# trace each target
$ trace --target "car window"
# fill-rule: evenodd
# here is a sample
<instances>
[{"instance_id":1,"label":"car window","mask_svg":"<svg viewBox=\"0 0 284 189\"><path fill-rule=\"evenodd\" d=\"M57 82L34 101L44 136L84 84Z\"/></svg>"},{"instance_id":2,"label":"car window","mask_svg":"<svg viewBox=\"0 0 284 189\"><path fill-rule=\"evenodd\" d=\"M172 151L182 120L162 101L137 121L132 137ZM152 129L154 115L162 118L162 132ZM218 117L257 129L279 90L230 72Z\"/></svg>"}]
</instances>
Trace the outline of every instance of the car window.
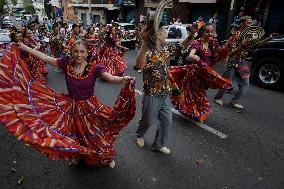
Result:
<instances>
[{"instance_id":1,"label":"car window","mask_svg":"<svg viewBox=\"0 0 284 189\"><path fill-rule=\"evenodd\" d=\"M180 28L172 27L168 29L168 38L171 39L178 39L182 38L182 32Z\"/></svg>"},{"instance_id":2,"label":"car window","mask_svg":"<svg viewBox=\"0 0 284 189\"><path fill-rule=\"evenodd\" d=\"M10 42L10 38L8 36L4 35L0 35L0 42Z\"/></svg>"},{"instance_id":3,"label":"car window","mask_svg":"<svg viewBox=\"0 0 284 189\"><path fill-rule=\"evenodd\" d=\"M135 30L135 26L133 25L127 25L123 26L125 30Z\"/></svg>"}]
</instances>

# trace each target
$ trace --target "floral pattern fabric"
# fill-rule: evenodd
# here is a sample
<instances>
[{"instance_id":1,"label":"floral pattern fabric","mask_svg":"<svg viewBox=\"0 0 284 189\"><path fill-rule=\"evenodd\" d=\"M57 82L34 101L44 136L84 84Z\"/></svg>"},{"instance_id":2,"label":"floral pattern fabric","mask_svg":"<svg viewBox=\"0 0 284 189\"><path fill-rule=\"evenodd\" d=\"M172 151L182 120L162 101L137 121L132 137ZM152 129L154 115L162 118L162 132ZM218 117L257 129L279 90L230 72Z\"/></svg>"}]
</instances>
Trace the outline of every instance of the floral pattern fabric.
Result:
<instances>
[{"instance_id":1,"label":"floral pattern fabric","mask_svg":"<svg viewBox=\"0 0 284 189\"><path fill-rule=\"evenodd\" d=\"M169 94L169 93L172 89L172 84L169 69L168 61L169 53L166 47L164 45L159 52L155 49L149 49L146 53L146 64L143 70L143 84L144 82L143 90L144 94L149 96L156 95L164 95Z\"/></svg>"}]
</instances>

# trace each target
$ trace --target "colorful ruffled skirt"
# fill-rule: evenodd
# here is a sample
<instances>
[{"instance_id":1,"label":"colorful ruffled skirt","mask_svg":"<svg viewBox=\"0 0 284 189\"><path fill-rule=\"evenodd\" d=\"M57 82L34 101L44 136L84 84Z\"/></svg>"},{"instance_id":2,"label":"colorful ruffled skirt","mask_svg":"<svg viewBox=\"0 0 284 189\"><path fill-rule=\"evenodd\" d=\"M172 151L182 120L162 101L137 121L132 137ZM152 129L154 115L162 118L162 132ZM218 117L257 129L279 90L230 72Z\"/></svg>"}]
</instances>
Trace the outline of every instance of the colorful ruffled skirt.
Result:
<instances>
[{"instance_id":1,"label":"colorful ruffled skirt","mask_svg":"<svg viewBox=\"0 0 284 189\"><path fill-rule=\"evenodd\" d=\"M99 56L100 48L96 45L89 45L88 56L88 61L92 62L93 61L97 61Z\"/></svg>"},{"instance_id":2,"label":"colorful ruffled skirt","mask_svg":"<svg viewBox=\"0 0 284 189\"><path fill-rule=\"evenodd\" d=\"M119 95L113 108L103 105L97 97L93 96L88 99L80 101L75 100L50 88L46 84L41 84L33 80L27 67L25 62L19 58L19 52L16 47L12 47L3 58L0 63L0 121L5 124L7 130L20 140L28 144L48 157L53 160L82 160L89 165L100 166L108 164L113 160L116 153L114 149L115 141L120 131L131 121L135 114L136 108L134 80L126 82Z\"/></svg>"},{"instance_id":3,"label":"colorful ruffled skirt","mask_svg":"<svg viewBox=\"0 0 284 189\"><path fill-rule=\"evenodd\" d=\"M194 64L189 65L181 66L174 66L170 68L170 72L175 82L178 86L181 91L183 98L178 98L172 97L172 102L175 107L183 114L198 121L204 121L206 117L212 110L206 95L206 90L210 88L213 89L224 89L228 88L232 85L231 81L221 76L210 67L200 67Z\"/></svg>"},{"instance_id":4,"label":"colorful ruffled skirt","mask_svg":"<svg viewBox=\"0 0 284 189\"><path fill-rule=\"evenodd\" d=\"M110 73L113 75L119 76L123 75L125 71L127 68L127 62L128 61L124 60L124 56L125 52L124 51L120 52L117 52L114 47L110 47L107 45L103 45L101 49L99 54L98 61L99 63L106 66L109 73Z\"/></svg>"},{"instance_id":5,"label":"colorful ruffled skirt","mask_svg":"<svg viewBox=\"0 0 284 189\"><path fill-rule=\"evenodd\" d=\"M48 70L45 66L45 62L36 58L29 54L27 58L25 58L25 61L30 72L32 78L36 81L43 84L47 84L47 80Z\"/></svg>"}]
</instances>

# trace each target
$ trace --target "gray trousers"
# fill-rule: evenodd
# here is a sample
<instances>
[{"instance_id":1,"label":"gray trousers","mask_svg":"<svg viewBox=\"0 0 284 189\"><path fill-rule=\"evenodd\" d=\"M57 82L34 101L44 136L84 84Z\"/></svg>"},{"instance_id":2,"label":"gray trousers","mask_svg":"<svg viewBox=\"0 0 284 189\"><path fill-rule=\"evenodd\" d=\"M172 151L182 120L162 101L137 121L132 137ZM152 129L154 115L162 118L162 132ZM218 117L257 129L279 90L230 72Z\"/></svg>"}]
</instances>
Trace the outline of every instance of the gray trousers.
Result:
<instances>
[{"instance_id":1,"label":"gray trousers","mask_svg":"<svg viewBox=\"0 0 284 189\"><path fill-rule=\"evenodd\" d=\"M235 67L227 66L225 71L222 77L232 80L234 76L235 77L237 81L238 85L238 89L236 93L234 94L233 98L232 98L230 103L234 104L238 103L238 102L245 92L249 85L249 78L242 78L238 72L237 72ZM222 90L218 90L217 94L215 95L214 99L222 99L223 96L226 90L224 89L220 89Z\"/></svg>"},{"instance_id":2,"label":"gray trousers","mask_svg":"<svg viewBox=\"0 0 284 189\"><path fill-rule=\"evenodd\" d=\"M163 95L149 96L145 95L143 96L142 107L142 117L138 124L138 128L136 132L136 136L139 138L143 138L150 126L158 126L152 148L158 150L165 146L165 144L170 128L171 128L172 120L171 103L169 95Z\"/></svg>"}]
</instances>

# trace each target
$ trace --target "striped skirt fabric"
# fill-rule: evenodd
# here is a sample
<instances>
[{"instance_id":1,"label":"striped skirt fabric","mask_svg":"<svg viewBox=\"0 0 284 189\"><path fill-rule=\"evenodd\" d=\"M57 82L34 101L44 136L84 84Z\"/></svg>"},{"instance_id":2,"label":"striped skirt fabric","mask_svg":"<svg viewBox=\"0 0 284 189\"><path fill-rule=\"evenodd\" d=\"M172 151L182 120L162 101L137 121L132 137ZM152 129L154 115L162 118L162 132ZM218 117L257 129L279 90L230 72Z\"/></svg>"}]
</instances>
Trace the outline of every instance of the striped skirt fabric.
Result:
<instances>
[{"instance_id":1,"label":"striped skirt fabric","mask_svg":"<svg viewBox=\"0 0 284 189\"><path fill-rule=\"evenodd\" d=\"M113 75L119 76L123 75L125 71L127 68L127 62L128 61L124 60L124 56L125 52L117 52L114 47L110 47L107 45L103 45L100 51L98 58L98 63L106 66L107 69L109 73L110 73Z\"/></svg>"},{"instance_id":2,"label":"striped skirt fabric","mask_svg":"<svg viewBox=\"0 0 284 189\"><path fill-rule=\"evenodd\" d=\"M28 144L48 157L53 160L67 160L80 159L85 161L88 165L101 166L106 165L112 161L116 153L114 147L115 141L120 131L133 119L136 110L135 91L135 85L134 81L128 81L121 90L113 108L103 105L97 97L93 96L88 99L80 101L76 101L67 95L57 92L46 85L33 80L25 62L19 58L19 50L14 46L7 51L0 63L0 121L4 124L8 131L20 140Z\"/></svg>"}]
</instances>

